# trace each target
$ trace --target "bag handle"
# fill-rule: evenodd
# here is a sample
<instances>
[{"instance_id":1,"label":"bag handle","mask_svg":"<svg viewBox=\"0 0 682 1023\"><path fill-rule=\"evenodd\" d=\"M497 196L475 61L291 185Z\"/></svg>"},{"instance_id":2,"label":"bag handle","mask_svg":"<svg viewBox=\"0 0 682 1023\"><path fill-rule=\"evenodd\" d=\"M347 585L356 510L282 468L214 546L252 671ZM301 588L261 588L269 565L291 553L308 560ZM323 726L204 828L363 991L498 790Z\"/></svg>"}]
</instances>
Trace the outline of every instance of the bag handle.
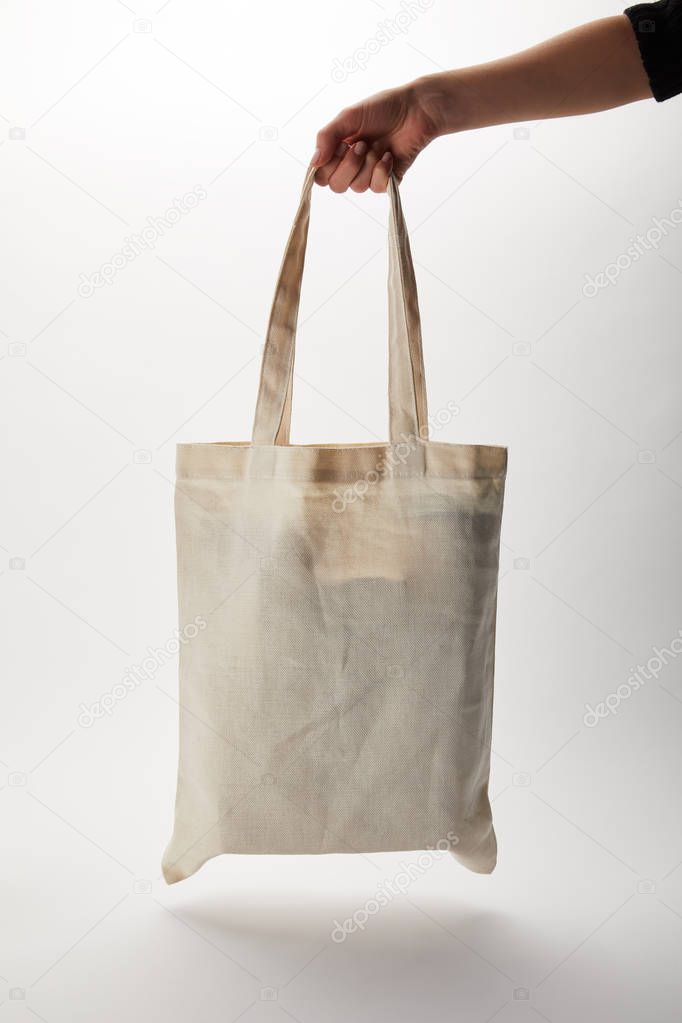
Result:
<instances>
[{"instance_id":1,"label":"bag handle","mask_svg":"<svg viewBox=\"0 0 682 1023\"><path fill-rule=\"evenodd\" d=\"M416 284L408 236L395 177L391 174L388 191L390 200L388 298L389 302L389 437L392 444L409 438L428 440L428 419L420 321ZM306 175L298 208L286 247L275 291L263 353L259 388L252 439L255 445L285 445L289 443L296 330L309 224L311 195L316 170L311 166Z\"/></svg>"}]
</instances>

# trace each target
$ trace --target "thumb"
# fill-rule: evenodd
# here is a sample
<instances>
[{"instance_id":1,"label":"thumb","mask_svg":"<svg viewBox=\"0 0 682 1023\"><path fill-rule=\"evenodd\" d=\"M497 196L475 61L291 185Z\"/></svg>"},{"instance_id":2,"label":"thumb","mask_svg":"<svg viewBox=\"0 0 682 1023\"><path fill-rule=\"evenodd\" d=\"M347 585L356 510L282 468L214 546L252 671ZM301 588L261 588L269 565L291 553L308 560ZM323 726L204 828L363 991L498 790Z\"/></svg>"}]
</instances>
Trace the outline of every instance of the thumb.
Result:
<instances>
[{"instance_id":1,"label":"thumb","mask_svg":"<svg viewBox=\"0 0 682 1023\"><path fill-rule=\"evenodd\" d=\"M361 126L361 111L357 108L347 108L322 129L318 133L316 139L316 149L311 160L313 166L320 167L327 163L333 156L340 141L352 142L357 140Z\"/></svg>"}]
</instances>

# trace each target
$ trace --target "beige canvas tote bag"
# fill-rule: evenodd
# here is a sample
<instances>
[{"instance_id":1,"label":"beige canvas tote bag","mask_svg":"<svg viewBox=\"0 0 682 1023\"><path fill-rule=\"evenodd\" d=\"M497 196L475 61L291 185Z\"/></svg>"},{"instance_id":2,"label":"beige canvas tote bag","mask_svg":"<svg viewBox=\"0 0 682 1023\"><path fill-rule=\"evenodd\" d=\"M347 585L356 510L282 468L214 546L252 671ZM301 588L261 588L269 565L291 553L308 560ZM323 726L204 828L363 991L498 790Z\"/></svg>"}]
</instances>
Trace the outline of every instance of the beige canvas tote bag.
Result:
<instances>
[{"instance_id":1,"label":"beige canvas tote bag","mask_svg":"<svg viewBox=\"0 0 682 1023\"><path fill-rule=\"evenodd\" d=\"M318 854L447 848L466 867L485 874L495 868L496 848L488 792L499 544L507 449L430 441L416 284L397 183L389 182L389 443L306 446L289 444L295 338L314 172L307 175L277 283L264 351L252 442L180 444L177 451L176 516L181 636L180 659L180 752L174 832L163 859L164 876L171 884L189 876L210 858L222 853Z\"/></svg>"}]
</instances>

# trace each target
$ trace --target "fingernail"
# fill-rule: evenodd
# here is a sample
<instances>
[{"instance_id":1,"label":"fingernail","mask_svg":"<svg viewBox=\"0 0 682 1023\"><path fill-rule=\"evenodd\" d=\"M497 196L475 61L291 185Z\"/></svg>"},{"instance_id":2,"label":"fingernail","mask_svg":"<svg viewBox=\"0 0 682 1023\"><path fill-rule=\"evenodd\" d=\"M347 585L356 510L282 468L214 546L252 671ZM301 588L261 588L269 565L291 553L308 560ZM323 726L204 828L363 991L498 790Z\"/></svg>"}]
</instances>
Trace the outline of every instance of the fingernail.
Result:
<instances>
[{"instance_id":1,"label":"fingernail","mask_svg":"<svg viewBox=\"0 0 682 1023\"><path fill-rule=\"evenodd\" d=\"M352 147L356 156L361 157L365 155L368 148L366 142L362 140L359 141Z\"/></svg>"},{"instance_id":2,"label":"fingernail","mask_svg":"<svg viewBox=\"0 0 682 1023\"><path fill-rule=\"evenodd\" d=\"M320 154L320 149L316 148L312 156L311 161L311 165L316 165L318 160L319 160Z\"/></svg>"},{"instance_id":3,"label":"fingernail","mask_svg":"<svg viewBox=\"0 0 682 1023\"><path fill-rule=\"evenodd\" d=\"M382 158L381 162L387 165L389 165L392 161L392 155L390 152L386 152Z\"/></svg>"},{"instance_id":4,"label":"fingernail","mask_svg":"<svg viewBox=\"0 0 682 1023\"><path fill-rule=\"evenodd\" d=\"M337 147L335 153L336 156L340 157L344 155L348 147L345 143L341 142Z\"/></svg>"}]
</instances>

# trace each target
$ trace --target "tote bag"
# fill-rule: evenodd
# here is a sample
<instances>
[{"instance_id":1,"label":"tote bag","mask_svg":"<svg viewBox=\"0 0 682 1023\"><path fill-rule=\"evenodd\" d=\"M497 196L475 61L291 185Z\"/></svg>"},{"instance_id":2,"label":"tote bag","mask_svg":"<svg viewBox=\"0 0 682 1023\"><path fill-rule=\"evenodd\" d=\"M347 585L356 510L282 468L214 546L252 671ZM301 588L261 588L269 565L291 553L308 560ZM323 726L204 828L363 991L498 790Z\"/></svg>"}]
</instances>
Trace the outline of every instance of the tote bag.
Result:
<instances>
[{"instance_id":1,"label":"tote bag","mask_svg":"<svg viewBox=\"0 0 682 1023\"><path fill-rule=\"evenodd\" d=\"M305 255L314 171L309 169L280 271L265 342L252 442L180 444L177 450L176 518L180 627L180 749L174 832L163 858L163 873L169 884L188 877L210 858L222 853L319 854L448 848L467 868L486 874L496 866L496 844L488 795L499 543L507 454L504 447L461 445L430 441L416 283L397 183L389 183L389 443L306 446L289 444L296 325Z\"/></svg>"}]
</instances>

